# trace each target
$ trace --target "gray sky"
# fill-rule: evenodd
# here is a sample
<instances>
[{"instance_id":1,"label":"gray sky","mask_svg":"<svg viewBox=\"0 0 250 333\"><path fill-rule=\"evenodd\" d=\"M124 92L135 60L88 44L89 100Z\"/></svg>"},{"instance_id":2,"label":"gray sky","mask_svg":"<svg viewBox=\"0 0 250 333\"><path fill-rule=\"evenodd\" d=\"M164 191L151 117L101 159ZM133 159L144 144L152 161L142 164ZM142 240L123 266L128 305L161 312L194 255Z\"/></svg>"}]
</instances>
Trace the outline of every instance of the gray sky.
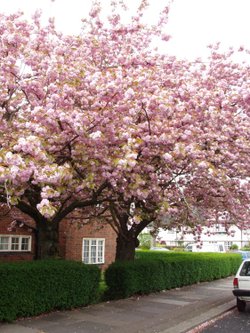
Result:
<instances>
[{"instance_id":1,"label":"gray sky","mask_svg":"<svg viewBox=\"0 0 250 333\"><path fill-rule=\"evenodd\" d=\"M174 0L171 8L167 33L171 34L172 38L167 47L167 52L182 57L193 58L206 55L206 45L220 41L225 47L232 46L238 47L242 45L250 48L250 0ZM90 7L90 0L6 0L0 0L0 11L9 13L14 12L20 9L29 17L36 9L41 8L45 19L50 16L55 16L57 28L67 33L79 33L81 25L81 18L85 16L88 12ZM151 6L147 14L147 19L151 22L157 19L157 14L162 7L167 3L167 0L150 0ZM132 12L139 0L126 0ZM107 11L109 0L100 0L104 7Z\"/></svg>"}]
</instances>

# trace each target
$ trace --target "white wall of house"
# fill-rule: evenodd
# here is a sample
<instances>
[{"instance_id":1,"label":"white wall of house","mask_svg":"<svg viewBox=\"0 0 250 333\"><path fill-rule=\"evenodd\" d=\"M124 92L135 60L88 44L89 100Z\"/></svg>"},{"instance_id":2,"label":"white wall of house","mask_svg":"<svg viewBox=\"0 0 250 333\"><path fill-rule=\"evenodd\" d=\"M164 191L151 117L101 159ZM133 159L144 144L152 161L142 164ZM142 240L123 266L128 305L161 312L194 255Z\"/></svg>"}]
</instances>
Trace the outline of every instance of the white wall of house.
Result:
<instances>
[{"instance_id":1,"label":"white wall of house","mask_svg":"<svg viewBox=\"0 0 250 333\"><path fill-rule=\"evenodd\" d=\"M223 243L227 251L232 244L236 244L238 247L240 249L250 243L250 230L240 230L237 226L232 225L229 230L228 234L225 229L221 224L217 224L211 228L204 228L203 232L201 235L200 241L204 244L215 243ZM188 233L184 234L183 232L176 229L166 230L160 229L157 239L165 242L166 246L177 246L183 244L184 246L190 243L194 243L197 240L194 234Z\"/></svg>"}]
</instances>

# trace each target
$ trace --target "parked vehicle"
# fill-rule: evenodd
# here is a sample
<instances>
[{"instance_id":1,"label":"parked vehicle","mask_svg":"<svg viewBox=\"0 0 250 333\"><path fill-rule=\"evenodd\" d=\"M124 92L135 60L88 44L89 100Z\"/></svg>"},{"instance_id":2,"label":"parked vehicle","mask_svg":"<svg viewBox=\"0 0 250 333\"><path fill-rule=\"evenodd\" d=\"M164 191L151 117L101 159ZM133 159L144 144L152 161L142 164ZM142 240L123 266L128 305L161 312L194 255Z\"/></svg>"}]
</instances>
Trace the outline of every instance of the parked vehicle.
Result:
<instances>
[{"instance_id":1,"label":"parked vehicle","mask_svg":"<svg viewBox=\"0 0 250 333\"><path fill-rule=\"evenodd\" d=\"M246 302L250 302L250 259L245 259L247 260L244 260L239 268L233 281L233 288L234 286L233 293L235 297L236 295L236 302L239 313L244 311L246 306Z\"/></svg>"},{"instance_id":2,"label":"parked vehicle","mask_svg":"<svg viewBox=\"0 0 250 333\"><path fill-rule=\"evenodd\" d=\"M222 253L226 252L225 249L224 244L218 243L212 243L210 244L205 244L201 247L200 247L196 244L189 244L185 247L185 251L192 252L222 252Z\"/></svg>"},{"instance_id":3,"label":"parked vehicle","mask_svg":"<svg viewBox=\"0 0 250 333\"><path fill-rule=\"evenodd\" d=\"M248 259L249 258L250 260L250 251L237 250L232 252L235 253L241 254L242 258L242 260Z\"/></svg>"}]
</instances>

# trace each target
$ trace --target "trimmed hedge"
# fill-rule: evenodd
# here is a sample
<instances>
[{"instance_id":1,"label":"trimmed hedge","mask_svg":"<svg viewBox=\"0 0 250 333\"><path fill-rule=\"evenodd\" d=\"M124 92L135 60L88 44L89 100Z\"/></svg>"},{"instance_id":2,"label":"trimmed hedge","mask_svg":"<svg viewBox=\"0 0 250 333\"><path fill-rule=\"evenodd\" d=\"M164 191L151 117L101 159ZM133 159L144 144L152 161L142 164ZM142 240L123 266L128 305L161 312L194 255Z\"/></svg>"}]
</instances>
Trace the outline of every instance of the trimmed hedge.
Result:
<instances>
[{"instance_id":1,"label":"trimmed hedge","mask_svg":"<svg viewBox=\"0 0 250 333\"><path fill-rule=\"evenodd\" d=\"M82 263L62 260L47 260L45 261L39 261L16 263L6 263L0 264L0 321L12 321L19 317L32 316L57 309L69 309L74 307L87 305L95 301L97 297L100 275L99 267L86 265Z\"/></svg>"},{"instance_id":2,"label":"trimmed hedge","mask_svg":"<svg viewBox=\"0 0 250 333\"><path fill-rule=\"evenodd\" d=\"M107 292L108 296L107 298L125 298L130 296L136 293L149 293L158 290L163 290L165 285L164 280L164 267L160 260L138 260L134 262L118 262L111 264L105 272L105 278L108 288Z\"/></svg>"},{"instance_id":3,"label":"trimmed hedge","mask_svg":"<svg viewBox=\"0 0 250 333\"><path fill-rule=\"evenodd\" d=\"M215 279L223 278L235 274L242 260L240 255L232 254L227 254L201 253L197 254L183 253L168 253L158 252L151 255L151 252L142 252L142 259L138 259L132 262L117 262L109 266L105 273L105 277L108 288L107 294L111 298L125 298L137 294L145 294L166 289L170 289L205 281L211 281ZM140 252L138 256L140 257Z\"/></svg>"}]
</instances>

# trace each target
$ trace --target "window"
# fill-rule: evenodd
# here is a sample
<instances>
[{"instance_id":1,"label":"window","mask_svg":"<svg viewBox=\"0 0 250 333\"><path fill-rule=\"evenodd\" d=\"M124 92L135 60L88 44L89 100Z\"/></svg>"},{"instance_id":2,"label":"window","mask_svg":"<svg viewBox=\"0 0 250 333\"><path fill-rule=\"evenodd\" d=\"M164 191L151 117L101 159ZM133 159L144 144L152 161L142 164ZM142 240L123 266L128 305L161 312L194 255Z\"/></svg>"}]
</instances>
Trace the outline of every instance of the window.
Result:
<instances>
[{"instance_id":1,"label":"window","mask_svg":"<svg viewBox=\"0 0 250 333\"><path fill-rule=\"evenodd\" d=\"M219 244L219 252L224 252L224 248L222 244Z\"/></svg>"},{"instance_id":2,"label":"window","mask_svg":"<svg viewBox=\"0 0 250 333\"><path fill-rule=\"evenodd\" d=\"M94 239L90 238L84 238L83 240L82 255L82 259L85 264L100 264L104 263L104 253L105 243L105 239L98 238Z\"/></svg>"},{"instance_id":3,"label":"window","mask_svg":"<svg viewBox=\"0 0 250 333\"><path fill-rule=\"evenodd\" d=\"M218 234L226 233L226 229L224 225L220 224L216 224L214 227L214 232Z\"/></svg>"},{"instance_id":4,"label":"window","mask_svg":"<svg viewBox=\"0 0 250 333\"><path fill-rule=\"evenodd\" d=\"M240 276L250 276L250 262L248 261L244 263L240 272Z\"/></svg>"},{"instance_id":5,"label":"window","mask_svg":"<svg viewBox=\"0 0 250 333\"><path fill-rule=\"evenodd\" d=\"M228 251L233 244L233 242L231 241L226 241L225 244L225 250Z\"/></svg>"},{"instance_id":6,"label":"window","mask_svg":"<svg viewBox=\"0 0 250 333\"><path fill-rule=\"evenodd\" d=\"M4 236L0 236L0 251L7 251L9 246L9 237Z\"/></svg>"},{"instance_id":7,"label":"window","mask_svg":"<svg viewBox=\"0 0 250 333\"><path fill-rule=\"evenodd\" d=\"M0 252L16 252L27 251L31 251L31 236L4 235L0 235Z\"/></svg>"},{"instance_id":8,"label":"window","mask_svg":"<svg viewBox=\"0 0 250 333\"><path fill-rule=\"evenodd\" d=\"M30 239L26 237L27 238L22 237L21 242L21 250L24 251L28 251L29 249L29 247Z\"/></svg>"}]
</instances>

